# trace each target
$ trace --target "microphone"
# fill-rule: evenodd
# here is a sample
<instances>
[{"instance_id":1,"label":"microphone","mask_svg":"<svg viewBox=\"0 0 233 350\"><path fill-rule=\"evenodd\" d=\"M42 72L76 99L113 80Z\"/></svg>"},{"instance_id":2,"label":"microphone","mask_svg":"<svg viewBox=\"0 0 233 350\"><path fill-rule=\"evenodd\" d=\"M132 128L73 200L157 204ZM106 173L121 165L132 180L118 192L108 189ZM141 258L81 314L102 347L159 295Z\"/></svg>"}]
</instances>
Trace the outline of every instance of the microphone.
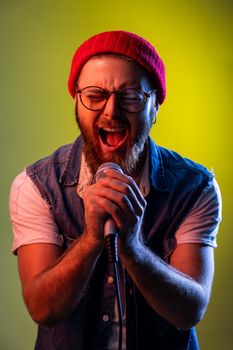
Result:
<instances>
[{"instance_id":1,"label":"microphone","mask_svg":"<svg viewBox=\"0 0 233 350\"><path fill-rule=\"evenodd\" d=\"M110 219L107 219L104 225L104 235L105 247L107 251L109 262L118 262L117 243L118 231L117 226L115 222L112 218L108 218ZM94 178L94 183L98 182L101 178L103 178L107 177L106 170L113 169L123 174L123 172L121 168L118 164L111 162L106 162L101 165L97 170L96 174Z\"/></svg>"},{"instance_id":2,"label":"microphone","mask_svg":"<svg viewBox=\"0 0 233 350\"><path fill-rule=\"evenodd\" d=\"M105 249L107 253L109 263L112 263L114 268L114 278L116 294L117 305L119 321L119 331L118 346L118 350L122 350L122 340L123 318L122 305L120 293L119 282L119 278L118 273L119 275L118 267L119 261L118 256L117 245L118 231L117 226L115 222L112 218L108 218L104 225L104 237ZM99 181L99 179L107 177L106 170L113 169L123 174L121 167L115 163L111 162L104 163L98 168L93 182L95 183Z\"/></svg>"}]
</instances>

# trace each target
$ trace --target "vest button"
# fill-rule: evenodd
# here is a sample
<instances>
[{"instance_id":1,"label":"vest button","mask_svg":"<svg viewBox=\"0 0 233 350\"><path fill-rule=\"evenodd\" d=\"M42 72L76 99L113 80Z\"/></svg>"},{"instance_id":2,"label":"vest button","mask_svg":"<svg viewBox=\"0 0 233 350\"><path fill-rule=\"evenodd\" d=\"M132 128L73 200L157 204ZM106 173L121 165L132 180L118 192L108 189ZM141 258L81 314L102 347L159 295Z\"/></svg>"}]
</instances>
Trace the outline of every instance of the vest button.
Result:
<instances>
[{"instance_id":1,"label":"vest button","mask_svg":"<svg viewBox=\"0 0 233 350\"><path fill-rule=\"evenodd\" d=\"M104 316L103 314L103 321L107 322L108 320L109 322L109 317L106 313Z\"/></svg>"},{"instance_id":2,"label":"vest button","mask_svg":"<svg viewBox=\"0 0 233 350\"><path fill-rule=\"evenodd\" d=\"M114 280L112 276L108 276L107 280L108 284L112 284Z\"/></svg>"}]
</instances>

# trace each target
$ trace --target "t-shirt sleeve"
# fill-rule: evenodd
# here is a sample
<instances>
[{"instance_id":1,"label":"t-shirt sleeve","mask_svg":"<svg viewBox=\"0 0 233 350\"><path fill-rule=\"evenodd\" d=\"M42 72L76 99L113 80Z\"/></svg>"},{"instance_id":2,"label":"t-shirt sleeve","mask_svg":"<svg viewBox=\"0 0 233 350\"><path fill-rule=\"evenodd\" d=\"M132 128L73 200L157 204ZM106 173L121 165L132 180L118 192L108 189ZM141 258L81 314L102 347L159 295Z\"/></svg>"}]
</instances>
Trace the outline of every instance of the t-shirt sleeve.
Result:
<instances>
[{"instance_id":1,"label":"t-shirt sleeve","mask_svg":"<svg viewBox=\"0 0 233 350\"><path fill-rule=\"evenodd\" d=\"M26 172L21 172L14 180L11 186L9 204L10 219L13 227L13 237L12 252L17 255L17 250L20 246L35 243L50 243L62 246L62 239L50 208L48 204L43 200L38 190Z\"/></svg>"},{"instance_id":2,"label":"t-shirt sleeve","mask_svg":"<svg viewBox=\"0 0 233 350\"><path fill-rule=\"evenodd\" d=\"M215 178L211 186L204 190L192 209L183 221L180 226L176 233L177 244L188 243L200 243L208 245L213 247L217 247L216 237L222 217L222 203L220 190Z\"/></svg>"}]
</instances>

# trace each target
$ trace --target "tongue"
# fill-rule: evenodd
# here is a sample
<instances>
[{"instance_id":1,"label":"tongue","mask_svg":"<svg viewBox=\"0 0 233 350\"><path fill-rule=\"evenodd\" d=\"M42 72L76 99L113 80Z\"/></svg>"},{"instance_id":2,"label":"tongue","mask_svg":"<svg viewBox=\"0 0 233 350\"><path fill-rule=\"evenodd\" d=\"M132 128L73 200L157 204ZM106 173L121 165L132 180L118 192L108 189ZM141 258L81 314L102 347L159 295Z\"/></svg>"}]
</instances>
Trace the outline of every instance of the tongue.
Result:
<instances>
[{"instance_id":1,"label":"tongue","mask_svg":"<svg viewBox=\"0 0 233 350\"><path fill-rule=\"evenodd\" d=\"M106 140L108 145L112 147L114 147L118 145L123 138L124 138L125 134L124 130L116 132L107 132L106 135Z\"/></svg>"}]
</instances>

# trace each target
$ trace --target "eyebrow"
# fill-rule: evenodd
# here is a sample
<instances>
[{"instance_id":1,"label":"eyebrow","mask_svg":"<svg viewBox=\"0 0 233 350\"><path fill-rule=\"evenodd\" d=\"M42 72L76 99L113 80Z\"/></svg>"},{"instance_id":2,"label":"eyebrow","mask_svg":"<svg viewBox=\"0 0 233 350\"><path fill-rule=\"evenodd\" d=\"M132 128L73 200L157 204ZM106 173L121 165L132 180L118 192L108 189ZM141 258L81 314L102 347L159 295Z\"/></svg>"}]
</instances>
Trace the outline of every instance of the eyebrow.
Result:
<instances>
[{"instance_id":1,"label":"eyebrow","mask_svg":"<svg viewBox=\"0 0 233 350\"><path fill-rule=\"evenodd\" d=\"M116 90L119 91L126 89L143 89L142 84L138 83L140 82L130 81L132 82L126 82L120 85L119 89ZM86 87L98 87L104 90L111 91L108 88L104 87L103 88L103 83L97 82L89 85L83 86L85 87L80 87L80 86L77 82L76 87L78 89L82 89Z\"/></svg>"}]
</instances>

